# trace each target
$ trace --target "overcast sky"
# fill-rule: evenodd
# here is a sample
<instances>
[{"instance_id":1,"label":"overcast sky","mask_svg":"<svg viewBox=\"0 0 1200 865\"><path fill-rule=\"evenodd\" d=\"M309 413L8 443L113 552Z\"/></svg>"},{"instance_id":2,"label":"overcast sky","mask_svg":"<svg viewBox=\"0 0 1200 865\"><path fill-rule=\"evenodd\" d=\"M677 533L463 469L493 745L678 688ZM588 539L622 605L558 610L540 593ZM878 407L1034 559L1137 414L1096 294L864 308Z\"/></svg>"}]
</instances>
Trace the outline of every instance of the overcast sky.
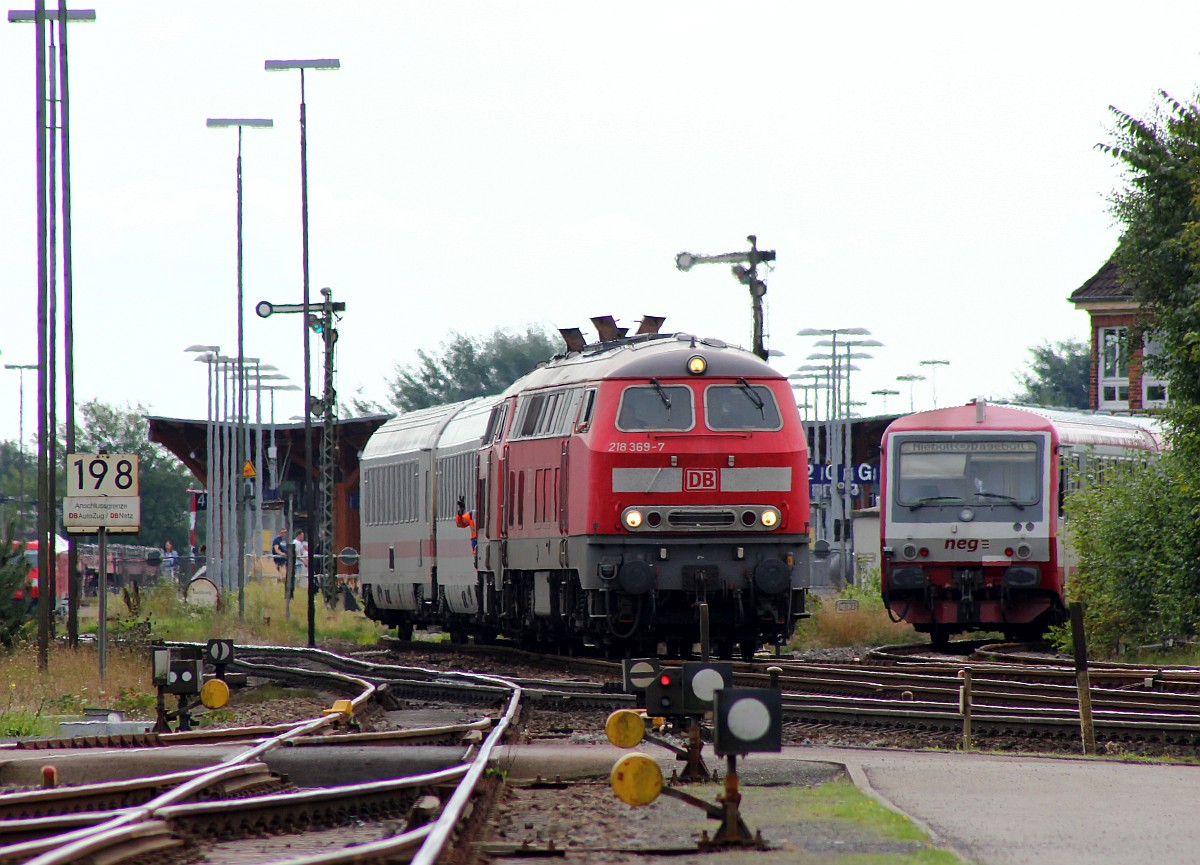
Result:
<instances>
[{"instance_id":1,"label":"overcast sky","mask_svg":"<svg viewBox=\"0 0 1200 865\"><path fill-rule=\"evenodd\" d=\"M666 328L751 345L750 297L721 264L676 271L675 253L716 254L744 249L750 232L778 255L766 298L768 339L782 373L806 363L814 340L795 336L804 327L866 327L884 346L859 363L852 387L870 414L884 409L872 389L897 388L888 409L908 408L909 388L895 379L936 358L938 403L1011 395L1031 345L1087 336L1087 317L1065 299L1105 262L1119 235L1106 205L1121 173L1094 145L1109 139L1109 105L1144 116L1161 88L1188 98L1200 83L1200 3L903 3L254 2L173 3L95 0L97 21L70 30L72 180L78 398L142 403L155 415L204 418L206 371L183 349L199 342L236 354L236 131L207 129L207 117L270 117L275 129L245 132L245 351L302 380L301 324L297 316L255 317L256 301L301 302L299 74L263 71L264 59L340 58L342 70L307 74L312 290L328 285L347 306L338 344L338 391L383 400L393 368L439 346L452 329L476 335L536 323L590 330L589 317L608 313L631 325L644 314L666 315ZM36 362L34 26L4 23L0 37L0 291L6 323L0 339L2 363ZM0 438L16 439L18 375L0 369ZM280 394L277 420L300 414L299 394ZM34 378L26 376L26 433L35 427ZM930 381L912 390L917 409L932 406Z\"/></svg>"}]
</instances>

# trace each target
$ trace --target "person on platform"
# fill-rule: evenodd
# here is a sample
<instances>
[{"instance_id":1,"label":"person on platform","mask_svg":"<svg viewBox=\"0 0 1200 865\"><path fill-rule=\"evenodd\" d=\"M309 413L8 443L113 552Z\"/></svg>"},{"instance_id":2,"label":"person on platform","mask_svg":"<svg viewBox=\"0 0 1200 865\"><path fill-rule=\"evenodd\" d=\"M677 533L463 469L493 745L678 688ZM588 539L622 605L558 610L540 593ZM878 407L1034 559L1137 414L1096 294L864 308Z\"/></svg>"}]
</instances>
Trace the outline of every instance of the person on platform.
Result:
<instances>
[{"instance_id":1,"label":"person on platform","mask_svg":"<svg viewBox=\"0 0 1200 865\"><path fill-rule=\"evenodd\" d=\"M277 575L283 576L287 560L286 541L285 531L281 528L271 543L272 558L277 571Z\"/></svg>"}]
</instances>

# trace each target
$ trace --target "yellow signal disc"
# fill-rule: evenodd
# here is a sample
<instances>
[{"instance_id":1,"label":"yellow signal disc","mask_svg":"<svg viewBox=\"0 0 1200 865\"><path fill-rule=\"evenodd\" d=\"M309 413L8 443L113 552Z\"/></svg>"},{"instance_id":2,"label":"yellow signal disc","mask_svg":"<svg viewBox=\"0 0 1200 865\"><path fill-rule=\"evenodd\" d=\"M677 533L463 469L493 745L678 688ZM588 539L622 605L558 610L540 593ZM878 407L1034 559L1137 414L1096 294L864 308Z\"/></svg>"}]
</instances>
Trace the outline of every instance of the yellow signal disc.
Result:
<instances>
[{"instance_id":1,"label":"yellow signal disc","mask_svg":"<svg viewBox=\"0 0 1200 865\"><path fill-rule=\"evenodd\" d=\"M620 709L613 712L606 721L605 732L610 742L614 745L621 748L632 748L641 742L644 736L645 728L645 720L643 716L631 709Z\"/></svg>"},{"instance_id":2,"label":"yellow signal disc","mask_svg":"<svg viewBox=\"0 0 1200 865\"><path fill-rule=\"evenodd\" d=\"M200 696L202 704L209 709L218 709L224 707L228 702L230 694L230 689L225 681L213 678L206 682L201 689Z\"/></svg>"},{"instance_id":3,"label":"yellow signal disc","mask_svg":"<svg viewBox=\"0 0 1200 865\"><path fill-rule=\"evenodd\" d=\"M616 796L627 804L634 806L648 805L657 799L663 787L663 777L657 762L652 758L638 751L622 756L615 764L610 775L610 783Z\"/></svg>"}]
</instances>

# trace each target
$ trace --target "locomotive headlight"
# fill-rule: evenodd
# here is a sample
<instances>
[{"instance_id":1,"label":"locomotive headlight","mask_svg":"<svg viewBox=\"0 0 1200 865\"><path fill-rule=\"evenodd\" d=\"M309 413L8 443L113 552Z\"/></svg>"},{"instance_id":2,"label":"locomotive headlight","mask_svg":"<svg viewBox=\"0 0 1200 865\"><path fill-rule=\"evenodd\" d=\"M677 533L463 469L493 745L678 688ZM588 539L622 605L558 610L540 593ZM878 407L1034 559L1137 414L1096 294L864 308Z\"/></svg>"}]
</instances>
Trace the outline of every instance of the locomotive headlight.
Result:
<instances>
[{"instance_id":1,"label":"locomotive headlight","mask_svg":"<svg viewBox=\"0 0 1200 865\"><path fill-rule=\"evenodd\" d=\"M687 362L687 371L693 375L700 375L704 374L707 368L707 361L703 356L697 355L692 355Z\"/></svg>"},{"instance_id":2,"label":"locomotive headlight","mask_svg":"<svg viewBox=\"0 0 1200 865\"><path fill-rule=\"evenodd\" d=\"M768 529L773 528L779 524L780 518L780 512L774 508L767 508L762 513L760 518L763 526Z\"/></svg>"},{"instance_id":3,"label":"locomotive headlight","mask_svg":"<svg viewBox=\"0 0 1200 865\"><path fill-rule=\"evenodd\" d=\"M635 529L640 527L643 521L643 516L640 510L632 508L625 511L623 516L623 520L626 526L631 529Z\"/></svg>"}]
</instances>

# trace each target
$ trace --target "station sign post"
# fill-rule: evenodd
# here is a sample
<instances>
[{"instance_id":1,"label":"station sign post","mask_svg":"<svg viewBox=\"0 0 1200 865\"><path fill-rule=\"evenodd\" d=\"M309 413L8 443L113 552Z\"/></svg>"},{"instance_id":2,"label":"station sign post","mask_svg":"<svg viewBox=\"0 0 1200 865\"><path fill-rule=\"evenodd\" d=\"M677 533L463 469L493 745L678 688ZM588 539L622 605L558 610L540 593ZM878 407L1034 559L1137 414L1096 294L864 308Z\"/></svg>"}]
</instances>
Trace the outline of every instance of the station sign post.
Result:
<instances>
[{"instance_id":1,"label":"station sign post","mask_svg":"<svg viewBox=\"0 0 1200 865\"><path fill-rule=\"evenodd\" d=\"M63 504L63 526L68 533L77 534L97 533L98 537L98 621L99 671L102 681L106 673L107 613L107 536L109 532L136 533L140 528L139 459L136 454L74 453L67 455L66 494Z\"/></svg>"}]
</instances>

